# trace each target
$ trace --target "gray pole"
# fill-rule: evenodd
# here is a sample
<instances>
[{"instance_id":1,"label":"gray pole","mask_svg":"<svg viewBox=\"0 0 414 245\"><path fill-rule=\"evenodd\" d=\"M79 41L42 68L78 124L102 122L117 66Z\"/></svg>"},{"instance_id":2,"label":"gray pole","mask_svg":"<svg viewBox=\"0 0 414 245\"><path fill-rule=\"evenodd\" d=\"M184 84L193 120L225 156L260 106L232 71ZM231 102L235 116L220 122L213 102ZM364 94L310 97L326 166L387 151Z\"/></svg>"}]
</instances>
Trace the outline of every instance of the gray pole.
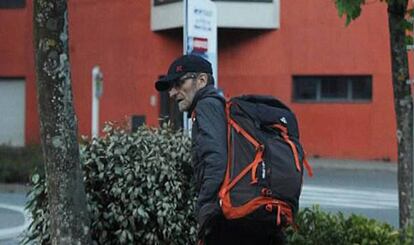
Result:
<instances>
[{"instance_id":1,"label":"gray pole","mask_svg":"<svg viewBox=\"0 0 414 245\"><path fill-rule=\"evenodd\" d=\"M183 0L183 53L184 55L187 54L188 50L188 26L187 28L188 22L188 0ZM188 120L188 114L189 113L185 112L183 114L183 129L185 134L191 135L189 131L191 129L190 120Z\"/></svg>"},{"instance_id":2,"label":"gray pole","mask_svg":"<svg viewBox=\"0 0 414 245\"><path fill-rule=\"evenodd\" d=\"M411 170L412 177L411 184L412 191L411 196L411 206L413 209L414 205L414 197L413 199L414 193L414 152L412 151L411 157L413 158ZM414 101L413 84L414 80L413 79L409 79L411 91L412 107L413 113L413 117L412 119L413 123L411 127L412 135L413 133L413 139L412 139L414 142ZM414 17L411 17L411 22L413 25L413 42L414 42ZM413 59L414 57L414 43L413 43L411 43L411 52L413 55ZM411 220L414 220L414 213L412 210L411 212L411 216L413 216ZM408 62L408 65L410 65L410 62ZM413 146L414 148L414 144L413 142ZM414 0L413 0L413 4L414 2ZM410 76L409 76L410 78L412 77Z\"/></svg>"}]
</instances>

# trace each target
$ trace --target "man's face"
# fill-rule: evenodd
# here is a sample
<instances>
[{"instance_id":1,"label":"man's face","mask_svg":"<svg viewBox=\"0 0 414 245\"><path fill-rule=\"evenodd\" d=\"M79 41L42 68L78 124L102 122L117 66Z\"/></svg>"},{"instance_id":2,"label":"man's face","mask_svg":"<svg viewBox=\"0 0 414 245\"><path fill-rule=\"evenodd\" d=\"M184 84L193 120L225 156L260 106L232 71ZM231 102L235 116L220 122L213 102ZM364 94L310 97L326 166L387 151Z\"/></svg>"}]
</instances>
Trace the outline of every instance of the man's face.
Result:
<instances>
[{"instance_id":1,"label":"man's face","mask_svg":"<svg viewBox=\"0 0 414 245\"><path fill-rule=\"evenodd\" d=\"M188 111L193 101L194 97L196 93L200 88L204 87L202 81L200 81L198 76L194 74L186 74L178 80L174 86L170 89L169 94L170 98L173 98L178 104L179 109L182 113L184 111Z\"/></svg>"}]
</instances>

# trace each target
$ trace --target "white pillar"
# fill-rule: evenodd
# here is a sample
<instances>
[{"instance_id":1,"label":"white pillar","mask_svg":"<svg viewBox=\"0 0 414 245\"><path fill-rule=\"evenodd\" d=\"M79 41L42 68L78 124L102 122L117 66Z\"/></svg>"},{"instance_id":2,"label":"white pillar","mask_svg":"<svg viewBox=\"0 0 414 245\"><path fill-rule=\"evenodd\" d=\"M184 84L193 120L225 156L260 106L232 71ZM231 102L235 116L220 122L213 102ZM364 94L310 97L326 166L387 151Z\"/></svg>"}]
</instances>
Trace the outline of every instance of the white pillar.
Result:
<instances>
[{"instance_id":1,"label":"white pillar","mask_svg":"<svg viewBox=\"0 0 414 245\"><path fill-rule=\"evenodd\" d=\"M99 100L102 94L102 89L103 83L102 85L103 78L102 73L100 70L99 66L95 66L92 70L92 113L91 138L95 138L99 137Z\"/></svg>"}]
</instances>

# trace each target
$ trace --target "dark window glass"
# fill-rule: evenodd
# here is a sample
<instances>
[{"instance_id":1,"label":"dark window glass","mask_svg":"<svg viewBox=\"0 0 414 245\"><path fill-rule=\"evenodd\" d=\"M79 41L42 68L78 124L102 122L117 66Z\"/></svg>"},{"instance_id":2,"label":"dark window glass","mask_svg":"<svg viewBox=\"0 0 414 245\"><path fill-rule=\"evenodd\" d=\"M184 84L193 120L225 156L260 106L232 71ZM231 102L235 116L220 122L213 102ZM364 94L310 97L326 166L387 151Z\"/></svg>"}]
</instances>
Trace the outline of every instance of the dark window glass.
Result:
<instances>
[{"instance_id":1,"label":"dark window glass","mask_svg":"<svg viewBox=\"0 0 414 245\"><path fill-rule=\"evenodd\" d=\"M183 115L184 114L179 111L177 102L173 99L169 97L169 95L168 91L164 91L160 92L160 112L159 116L160 120L159 121L161 126L164 123L170 122L171 123L173 128L178 130L182 128L183 126ZM158 77L160 78L159 79L165 76L163 75Z\"/></svg>"},{"instance_id":2,"label":"dark window glass","mask_svg":"<svg viewBox=\"0 0 414 245\"><path fill-rule=\"evenodd\" d=\"M317 84L318 80L310 78L299 77L294 80L294 97L295 99L308 100L316 100L317 98Z\"/></svg>"},{"instance_id":3,"label":"dark window glass","mask_svg":"<svg viewBox=\"0 0 414 245\"><path fill-rule=\"evenodd\" d=\"M347 89L347 80L343 78L337 77L327 77L322 79L321 80L321 99L346 99L348 90Z\"/></svg>"},{"instance_id":4,"label":"dark window glass","mask_svg":"<svg viewBox=\"0 0 414 245\"><path fill-rule=\"evenodd\" d=\"M154 0L154 4L155 6L160 5L171 3L175 2L179 2L181 0Z\"/></svg>"},{"instance_id":5,"label":"dark window glass","mask_svg":"<svg viewBox=\"0 0 414 245\"><path fill-rule=\"evenodd\" d=\"M372 82L370 78L368 77L361 77L361 78L353 80L352 83L352 99L359 100L359 99L364 100L371 99L372 97Z\"/></svg>"},{"instance_id":6,"label":"dark window glass","mask_svg":"<svg viewBox=\"0 0 414 245\"><path fill-rule=\"evenodd\" d=\"M349 101L347 102L358 101L368 101L372 99L372 76L293 76L293 101L330 102L328 101L336 102Z\"/></svg>"},{"instance_id":7,"label":"dark window glass","mask_svg":"<svg viewBox=\"0 0 414 245\"><path fill-rule=\"evenodd\" d=\"M273 2L273 0L212 0L214 1L218 1L231 2Z\"/></svg>"},{"instance_id":8,"label":"dark window glass","mask_svg":"<svg viewBox=\"0 0 414 245\"><path fill-rule=\"evenodd\" d=\"M12 9L17 8L25 8L26 4L26 1L24 0L0 0L0 9L4 8L8 8Z\"/></svg>"},{"instance_id":9,"label":"dark window glass","mask_svg":"<svg viewBox=\"0 0 414 245\"><path fill-rule=\"evenodd\" d=\"M212 1L217 1L234 2L266 2L273 2L273 0L214 0ZM154 4L155 6L160 5L176 2L179 2L183 0L154 0ZM1 1L3 0L0 0Z\"/></svg>"},{"instance_id":10,"label":"dark window glass","mask_svg":"<svg viewBox=\"0 0 414 245\"><path fill-rule=\"evenodd\" d=\"M146 119L145 115L132 115L131 118L131 128L132 132L136 132L139 127L145 124L146 120Z\"/></svg>"}]
</instances>

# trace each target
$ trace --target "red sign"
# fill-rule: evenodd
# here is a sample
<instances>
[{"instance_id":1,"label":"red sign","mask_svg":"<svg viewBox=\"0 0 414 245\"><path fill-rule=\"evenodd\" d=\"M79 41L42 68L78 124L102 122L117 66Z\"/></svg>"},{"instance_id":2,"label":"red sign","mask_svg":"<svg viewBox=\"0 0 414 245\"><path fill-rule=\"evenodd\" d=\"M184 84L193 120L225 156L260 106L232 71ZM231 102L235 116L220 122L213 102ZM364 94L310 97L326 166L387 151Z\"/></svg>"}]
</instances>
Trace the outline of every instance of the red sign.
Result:
<instances>
[{"instance_id":1,"label":"red sign","mask_svg":"<svg viewBox=\"0 0 414 245\"><path fill-rule=\"evenodd\" d=\"M206 38L202 38L194 37L193 40L193 50L197 52L207 52L208 50L208 39Z\"/></svg>"}]
</instances>

